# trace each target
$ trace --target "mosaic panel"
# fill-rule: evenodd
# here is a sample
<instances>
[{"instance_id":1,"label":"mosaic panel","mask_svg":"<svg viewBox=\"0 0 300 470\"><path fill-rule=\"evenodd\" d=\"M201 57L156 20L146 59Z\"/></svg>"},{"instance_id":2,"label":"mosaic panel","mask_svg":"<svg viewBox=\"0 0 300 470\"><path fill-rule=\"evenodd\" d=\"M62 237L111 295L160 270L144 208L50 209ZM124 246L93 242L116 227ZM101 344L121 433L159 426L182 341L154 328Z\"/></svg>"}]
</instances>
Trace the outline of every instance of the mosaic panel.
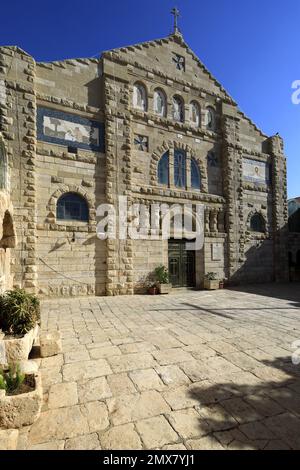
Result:
<instances>
[{"instance_id":1,"label":"mosaic panel","mask_svg":"<svg viewBox=\"0 0 300 470\"><path fill-rule=\"evenodd\" d=\"M256 160L249 159L247 158L243 158L243 180L259 184L270 184L270 166L268 163Z\"/></svg>"},{"instance_id":2,"label":"mosaic panel","mask_svg":"<svg viewBox=\"0 0 300 470\"><path fill-rule=\"evenodd\" d=\"M104 152L104 124L71 114L46 108L39 107L37 113L37 120L38 140L64 145L71 145L74 147L95 151Z\"/></svg>"}]
</instances>

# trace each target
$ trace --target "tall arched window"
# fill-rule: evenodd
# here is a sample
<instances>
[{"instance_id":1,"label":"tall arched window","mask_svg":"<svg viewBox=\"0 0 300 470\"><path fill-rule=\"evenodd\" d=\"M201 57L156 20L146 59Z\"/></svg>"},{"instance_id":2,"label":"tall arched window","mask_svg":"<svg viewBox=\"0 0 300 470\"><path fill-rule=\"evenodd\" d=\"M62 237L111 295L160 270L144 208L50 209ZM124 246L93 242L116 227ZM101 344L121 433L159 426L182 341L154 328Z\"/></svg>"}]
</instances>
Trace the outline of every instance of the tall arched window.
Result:
<instances>
[{"instance_id":1,"label":"tall arched window","mask_svg":"<svg viewBox=\"0 0 300 470\"><path fill-rule=\"evenodd\" d=\"M215 111L212 107L207 107L205 114L205 125L208 130L215 130L216 126L216 122Z\"/></svg>"},{"instance_id":2,"label":"tall arched window","mask_svg":"<svg viewBox=\"0 0 300 470\"><path fill-rule=\"evenodd\" d=\"M160 116L165 117L166 115L167 108L166 101L166 96L164 92L160 89L156 89L155 91L154 89L154 112Z\"/></svg>"},{"instance_id":3,"label":"tall arched window","mask_svg":"<svg viewBox=\"0 0 300 470\"><path fill-rule=\"evenodd\" d=\"M194 189L200 189L201 183L200 173L199 168L197 161L193 158L191 160L191 187Z\"/></svg>"},{"instance_id":4,"label":"tall arched window","mask_svg":"<svg viewBox=\"0 0 300 470\"><path fill-rule=\"evenodd\" d=\"M250 230L254 232L258 232L263 233L265 232L265 221L262 215L258 213L257 213L253 215L252 216L250 220Z\"/></svg>"},{"instance_id":5,"label":"tall arched window","mask_svg":"<svg viewBox=\"0 0 300 470\"><path fill-rule=\"evenodd\" d=\"M169 152L166 152L161 158L158 164L158 182L159 184L168 185L169 183Z\"/></svg>"},{"instance_id":6,"label":"tall arched window","mask_svg":"<svg viewBox=\"0 0 300 470\"><path fill-rule=\"evenodd\" d=\"M146 88L140 83L135 83L133 89L133 106L138 109L145 111L147 111L147 97Z\"/></svg>"},{"instance_id":7,"label":"tall arched window","mask_svg":"<svg viewBox=\"0 0 300 470\"><path fill-rule=\"evenodd\" d=\"M172 111L173 119L178 122L184 122L184 104L183 100L180 96L176 95L173 98L172 107Z\"/></svg>"},{"instance_id":8,"label":"tall arched window","mask_svg":"<svg viewBox=\"0 0 300 470\"><path fill-rule=\"evenodd\" d=\"M76 193L69 192L64 194L58 199L57 204L57 220L72 220L79 221L88 222L89 218L89 212L88 205L85 199L80 195Z\"/></svg>"},{"instance_id":9,"label":"tall arched window","mask_svg":"<svg viewBox=\"0 0 300 470\"><path fill-rule=\"evenodd\" d=\"M174 154L174 182L175 186L183 188L186 186L186 154L184 150L179 149L175 149Z\"/></svg>"},{"instance_id":10,"label":"tall arched window","mask_svg":"<svg viewBox=\"0 0 300 470\"><path fill-rule=\"evenodd\" d=\"M191 124L197 127L200 127L201 123L201 115L200 108L199 104L196 101L192 101L190 104L190 120Z\"/></svg>"},{"instance_id":11,"label":"tall arched window","mask_svg":"<svg viewBox=\"0 0 300 470\"><path fill-rule=\"evenodd\" d=\"M6 153L4 145L4 144L0 139L0 189L6 189L7 185L7 162Z\"/></svg>"}]
</instances>

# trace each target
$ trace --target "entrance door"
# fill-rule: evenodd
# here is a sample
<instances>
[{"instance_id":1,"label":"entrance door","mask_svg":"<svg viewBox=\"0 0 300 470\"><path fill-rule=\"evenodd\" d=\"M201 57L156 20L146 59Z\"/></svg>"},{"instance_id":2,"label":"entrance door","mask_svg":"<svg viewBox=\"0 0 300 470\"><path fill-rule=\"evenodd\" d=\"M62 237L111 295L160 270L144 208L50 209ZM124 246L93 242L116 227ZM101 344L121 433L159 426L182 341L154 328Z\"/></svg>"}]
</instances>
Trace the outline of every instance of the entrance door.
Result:
<instances>
[{"instance_id":1,"label":"entrance door","mask_svg":"<svg viewBox=\"0 0 300 470\"><path fill-rule=\"evenodd\" d=\"M168 248L169 266L169 271L170 281L174 287L195 287L195 252L191 250L186 250L186 240L169 240Z\"/></svg>"}]
</instances>

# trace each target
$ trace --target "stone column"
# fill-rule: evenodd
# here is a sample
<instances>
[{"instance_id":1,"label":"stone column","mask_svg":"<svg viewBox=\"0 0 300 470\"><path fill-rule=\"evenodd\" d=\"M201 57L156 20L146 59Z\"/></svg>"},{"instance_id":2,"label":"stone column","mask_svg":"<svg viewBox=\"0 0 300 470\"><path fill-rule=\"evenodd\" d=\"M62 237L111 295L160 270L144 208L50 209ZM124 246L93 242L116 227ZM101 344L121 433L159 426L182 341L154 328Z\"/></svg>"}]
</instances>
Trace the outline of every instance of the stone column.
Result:
<instances>
[{"instance_id":1,"label":"stone column","mask_svg":"<svg viewBox=\"0 0 300 470\"><path fill-rule=\"evenodd\" d=\"M287 197L286 161L284 153L283 142L282 138L278 135L269 138L269 151L272 157L272 183L273 205L273 242L274 264L274 277L275 281L289 281L288 254L288 220Z\"/></svg>"}]
</instances>

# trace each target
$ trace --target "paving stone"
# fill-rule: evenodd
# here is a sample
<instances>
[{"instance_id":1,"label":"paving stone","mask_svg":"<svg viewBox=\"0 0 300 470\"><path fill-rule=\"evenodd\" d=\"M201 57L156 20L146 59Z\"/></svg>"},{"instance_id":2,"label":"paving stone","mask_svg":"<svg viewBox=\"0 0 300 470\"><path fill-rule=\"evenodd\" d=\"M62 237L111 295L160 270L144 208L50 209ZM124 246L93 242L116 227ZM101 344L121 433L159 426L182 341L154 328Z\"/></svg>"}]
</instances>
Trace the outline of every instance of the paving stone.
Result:
<instances>
[{"instance_id":1,"label":"paving stone","mask_svg":"<svg viewBox=\"0 0 300 470\"><path fill-rule=\"evenodd\" d=\"M190 353L187 352L180 348L173 348L171 349L167 349L153 352L153 355L160 365L164 365L175 364L181 363L193 360L193 358Z\"/></svg>"},{"instance_id":2,"label":"paving stone","mask_svg":"<svg viewBox=\"0 0 300 470\"><path fill-rule=\"evenodd\" d=\"M71 364L67 364L63 366L63 377L65 381L75 381L84 380L88 379L107 375L113 373L109 365L105 359L97 359L88 361L76 362Z\"/></svg>"},{"instance_id":3,"label":"paving stone","mask_svg":"<svg viewBox=\"0 0 300 470\"><path fill-rule=\"evenodd\" d=\"M264 449L265 450L290 450L290 447L284 442L280 440L270 440Z\"/></svg>"},{"instance_id":4,"label":"paving stone","mask_svg":"<svg viewBox=\"0 0 300 470\"><path fill-rule=\"evenodd\" d=\"M129 376L136 386L139 391L152 390L163 390L165 387L163 383L160 379L158 373L153 369L144 369L142 370L138 370L129 372Z\"/></svg>"},{"instance_id":5,"label":"paving stone","mask_svg":"<svg viewBox=\"0 0 300 470\"><path fill-rule=\"evenodd\" d=\"M124 424L130 422L135 421L154 416L170 411L170 408L160 394L156 391L145 391L145 392L119 396L115 398L111 398L107 400L107 404L112 422L115 425Z\"/></svg>"},{"instance_id":6,"label":"paving stone","mask_svg":"<svg viewBox=\"0 0 300 470\"><path fill-rule=\"evenodd\" d=\"M120 349L116 346L105 346L107 347L94 348L90 349L90 355L91 359L97 359L106 357L117 356L121 355L121 353Z\"/></svg>"},{"instance_id":7,"label":"paving stone","mask_svg":"<svg viewBox=\"0 0 300 470\"><path fill-rule=\"evenodd\" d=\"M59 367L59 369L55 367L53 368L41 369L41 373L43 388L44 391L48 391L49 387L55 384L62 382L62 375Z\"/></svg>"},{"instance_id":8,"label":"paving stone","mask_svg":"<svg viewBox=\"0 0 300 470\"><path fill-rule=\"evenodd\" d=\"M271 430L273 434L282 440L293 449L300 449L300 436L299 432L300 426L300 419L292 414L287 412L276 416L269 417L264 420L264 424Z\"/></svg>"},{"instance_id":9,"label":"paving stone","mask_svg":"<svg viewBox=\"0 0 300 470\"><path fill-rule=\"evenodd\" d=\"M232 415L226 411L224 407L220 404L215 404L217 405L212 405L200 407L196 407L197 412L198 412L202 419L206 421L211 429L214 431L218 431L230 429L238 426L238 422L234 419Z\"/></svg>"},{"instance_id":10,"label":"paving stone","mask_svg":"<svg viewBox=\"0 0 300 470\"><path fill-rule=\"evenodd\" d=\"M152 418L143 420L136 423L136 427L147 449L153 449L157 447L160 447L166 444L170 444L179 440L178 435L174 431L164 416L159 416Z\"/></svg>"},{"instance_id":11,"label":"paving stone","mask_svg":"<svg viewBox=\"0 0 300 470\"><path fill-rule=\"evenodd\" d=\"M152 356L148 353L142 354L136 353L138 354L131 354L119 356L108 357L107 359L111 367L115 373L128 371L138 369L143 369L150 368L154 365L154 361Z\"/></svg>"},{"instance_id":12,"label":"paving stone","mask_svg":"<svg viewBox=\"0 0 300 470\"><path fill-rule=\"evenodd\" d=\"M193 450L225 450L222 446L214 437L210 436L206 436L199 439L188 440L186 443L188 449Z\"/></svg>"},{"instance_id":13,"label":"paving stone","mask_svg":"<svg viewBox=\"0 0 300 470\"><path fill-rule=\"evenodd\" d=\"M186 450L186 446L185 448L184 444L171 444L163 446L162 450L176 451L181 450Z\"/></svg>"},{"instance_id":14,"label":"paving stone","mask_svg":"<svg viewBox=\"0 0 300 470\"><path fill-rule=\"evenodd\" d=\"M181 385L185 385L190 384L190 380L187 376L178 366L174 365L171 365L167 366L155 366L155 369L163 382L166 385L170 388L177 387Z\"/></svg>"},{"instance_id":15,"label":"paving stone","mask_svg":"<svg viewBox=\"0 0 300 470\"><path fill-rule=\"evenodd\" d=\"M196 437L200 437L209 433L211 429L207 423L193 408L177 411L167 414L167 418L170 423L177 433L184 439L188 439Z\"/></svg>"},{"instance_id":16,"label":"paving stone","mask_svg":"<svg viewBox=\"0 0 300 470\"><path fill-rule=\"evenodd\" d=\"M91 402L81 405L81 411L88 421L89 429L91 433L101 431L106 429L109 425L108 413L106 405L104 403L97 401Z\"/></svg>"},{"instance_id":17,"label":"paving stone","mask_svg":"<svg viewBox=\"0 0 300 470\"><path fill-rule=\"evenodd\" d=\"M88 351L85 346L80 346L80 347L73 351L68 352L64 354L64 359L65 364L72 363L80 361L85 361L90 359L90 356Z\"/></svg>"},{"instance_id":18,"label":"paving stone","mask_svg":"<svg viewBox=\"0 0 300 470\"><path fill-rule=\"evenodd\" d=\"M253 421L262 420L262 415L251 406L247 402L240 398L232 398L222 402L222 406L240 423L245 423Z\"/></svg>"},{"instance_id":19,"label":"paving stone","mask_svg":"<svg viewBox=\"0 0 300 470\"><path fill-rule=\"evenodd\" d=\"M154 351L157 349L154 345L148 342L144 341L140 342L124 344L120 345L119 347L123 354L137 353L140 352L142 353Z\"/></svg>"},{"instance_id":20,"label":"paving stone","mask_svg":"<svg viewBox=\"0 0 300 470\"><path fill-rule=\"evenodd\" d=\"M1 430L0 428L0 450L16 450L18 441L19 431L16 429L9 429Z\"/></svg>"},{"instance_id":21,"label":"paving stone","mask_svg":"<svg viewBox=\"0 0 300 470\"><path fill-rule=\"evenodd\" d=\"M102 400L108 398L112 396L112 393L105 377L98 377L96 378L87 380L83 382L78 382L78 394L80 403L84 403L92 401Z\"/></svg>"},{"instance_id":22,"label":"paving stone","mask_svg":"<svg viewBox=\"0 0 300 470\"><path fill-rule=\"evenodd\" d=\"M112 396L126 395L128 394L135 393L136 389L126 373L120 373L118 374L114 374L107 376L107 380L112 394Z\"/></svg>"},{"instance_id":23,"label":"paving stone","mask_svg":"<svg viewBox=\"0 0 300 470\"><path fill-rule=\"evenodd\" d=\"M32 445L51 441L52 440L58 440L70 438L89 433L89 427L87 419L81 411L80 406L76 405L76 406L49 410L41 413L40 417L38 419L32 426L29 433L29 444Z\"/></svg>"},{"instance_id":24,"label":"paving stone","mask_svg":"<svg viewBox=\"0 0 300 470\"><path fill-rule=\"evenodd\" d=\"M69 382L67 383L60 383L52 385L49 390L48 407L50 409L58 408L75 405L78 403L77 384L74 382Z\"/></svg>"},{"instance_id":25,"label":"paving stone","mask_svg":"<svg viewBox=\"0 0 300 470\"><path fill-rule=\"evenodd\" d=\"M206 404L213 403L221 399L229 398L227 397L231 395L225 391L223 392L216 387L211 382L207 381L201 381L193 384L189 386L184 386L164 392L162 392L165 399L169 404L173 410L188 408L202 404Z\"/></svg>"},{"instance_id":26,"label":"paving stone","mask_svg":"<svg viewBox=\"0 0 300 470\"><path fill-rule=\"evenodd\" d=\"M59 370L63 364L64 362L64 358L63 354L57 354L59 355L43 358L41 359L41 363L40 365L41 369L48 369L55 368Z\"/></svg>"},{"instance_id":27,"label":"paving stone","mask_svg":"<svg viewBox=\"0 0 300 470\"><path fill-rule=\"evenodd\" d=\"M249 356L243 352L239 352L231 353L224 356L228 361L240 368L247 371L251 371L257 368L258 367L260 367L260 363L255 359L253 357Z\"/></svg>"},{"instance_id":28,"label":"paving stone","mask_svg":"<svg viewBox=\"0 0 300 470\"><path fill-rule=\"evenodd\" d=\"M97 433L91 433L93 434L89 434L81 436L80 436L70 439L67 440L65 444L65 449L68 450L93 450L99 447L99 441Z\"/></svg>"},{"instance_id":29,"label":"paving stone","mask_svg":"<svg viewBox=\"0 0 300 470\"><path fill-rule=\"evenodd\" d=\"M260 439L270 440L275 438L275 435L261 422L256 422L246 423L239 426L239 430L246 435L249 439L253 440Z\"/></svg>"},{"instance_id":30,"label":"paving stone","mask_svg":"<svg viewBox=\"0 0 300 470\"><path fill-rule=\"evenodd\" d=\"M53 441L42 443L30 446L28 449L29 450L46 450L44 451L51 450L63 450L65 445L65 441L64 440L56 441L58 440L53 440Z\"/></svg>"},{"instance_id":31,"label":"paving stone","mask_svg":"<svg viewBox=\"0 0 300 470\"><path fill-rule=\"evenodd\" d=\"M126 424L124 425L116 426L110 429L100 436L101 445L103 449L114 450L138 450L142 449L142 444L139 436L135 430L134 424Z\"/></svg>"}]
</instances>

